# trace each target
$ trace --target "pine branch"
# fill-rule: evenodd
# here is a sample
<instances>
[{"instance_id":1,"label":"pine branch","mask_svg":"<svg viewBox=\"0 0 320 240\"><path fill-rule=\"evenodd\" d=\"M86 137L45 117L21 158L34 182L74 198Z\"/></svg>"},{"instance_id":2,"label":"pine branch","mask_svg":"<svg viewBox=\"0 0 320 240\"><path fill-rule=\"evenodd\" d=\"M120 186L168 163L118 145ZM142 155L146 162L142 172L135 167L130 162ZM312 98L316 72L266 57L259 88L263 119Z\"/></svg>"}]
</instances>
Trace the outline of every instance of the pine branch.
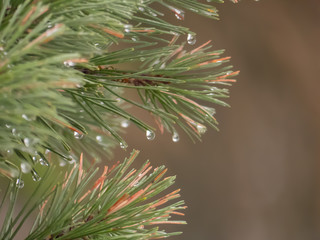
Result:
<instances>
[{"instance_id":1,"label":"pine branch","mask_svg":"<svg viewBox=\"0 0 320 240\"><path fill-rule=\"evenodd\" d=\"M153 226L161 224L183 224L184 221L169 220L172 215L184 215L176 210L185 209L182 200L172 204L166 203L179 197L178 190L159 198L161 193L174 183L174 177L162 178L167 170L162 166L152 171L148 161L138 170L127 171L138 152L134 151L129 159L110 168L106 167L100 177L96 177L98 170L93 170L94 163L107 154L111 154L113 147L120 144L120 148L128 148L123 136L123 128L131 122L146 133L148 140L154 140L156 129L139 117L126 111L130 105L143 109L152 115L160 132L169 131L174 142L179 141L180 128L193 139L201 139L208 126L218 129L213 104L229 106L224 100L228 97L228 88L237 74L228 63L230 58L223 55L223 50L211 50L210 41L190 49L196 42L196 34L186 27L166 21L163 16L170 13L180 20L187 18L190 11L212 19L218 19L218 11L214 6L192 0L4 0L0 4L0 173L11 180L7 189L2 195L0 205L4 219L0 232L0 239L14 239L28 219L32 219L32 214L38 211L33 227L26 239L150 239L166 237L180 233L166 233ZM16 202L24 180L30 172L37 185L19 211ZM68 162L74 167L68 170L64 179L55 166L69 166ZM139 99L129 97L126 93L130 89L135 91ZM95 162L82 161L83 151ZM46 174L37 172L46 168ZM224 1L214 0L211 2L220 3Z\"/></svg>"},{"instance_id":2,"label":"pine branch","mask_svg":"<svg viewBox=\"0 0 320 240\"><path fill-rule=\"evenodd\" d=\"M97 178L97 169L86 172L82 166L83 160L81 155L79 164L74 164L70 173L66 173L63 181L52 180L54 172L50 168L44 176L44 178L31 195L17 215L12 213L17 209L16 201L19 196L19 190L23 183L21 179L15 184L11 182L1 202L9 202L9 207L5 209L1 204L0 210L6 210L4 223L0 235L0 239L13 239L20 230L26 219L30 217L33 212L37 211L38 215L30 232L26 239L106 239L121 239L125 238L134 239L151 239L179 234L178 232L168 233L154 226L162 224L184 224L184 221L176 220L168 220L174 215L184 215L177 210L186 209L182 200L168 205L166 203L179 197L179 189L161 197L158 196L173 184L175 177L167 177L163 179L166 170L164 166L158 167L153 170L148 161L139 169L128 170L130 166L138 154L138 151L133 151L130 157L120 164L119 163L110 168L106 166L101 176Z\"/></svg>"},{"instance_id":3,"label":"pine branch","mask_svg":"<svg viewBox=\"0 0 320 240\"><path fill-rule=\"evenodd\" d=\"M184 43L178 44L180 34L186 36L188 44L195 44L195 34L187 28L166 22L162 17L164 13L154 8L161 5L180 20L184 20L184 10L196 12L210 18L218 18L216 7L192 0L148 1L128 0L124 1L100 0L83 1L79 0L61 1L6 1L1 2L0 23L1 42L0 49L0 69L1 93L0 100L2 112L0 119L1 173L12 178L17 178L21 164L29 165L28 169L34 169L34 165L47 148L53 152L52 161L69 161L84 150L95 153L94 157L99 161L99 152L108 150L118 142L122 148L127 148L119 122L130 121L146 132L151 140L155 134L155 128L146 124L136 116L128 113L125 108L128 103L143 108L154 115L161 133L165 130L171 132L175 141L179 139L177 126L181 127L190 137L199 139L206 129L206 125L217 128L217 121L213 116L214 108L198 104L197 100L228 106L221 98L228 97L228 89L215 87L235 82L231 78L238 73L230 71L230 66L219 67L230 59L220 56L224 51L210 51L208 42L188 52L184 50ZM135 88L141 97L141 102L125 97L122 89ZM126 62L140 64L139 71L130 71L117 66ZM114 44L130 44L130 46L116 51L109 48Z\"/></svg>"}]
</instances>

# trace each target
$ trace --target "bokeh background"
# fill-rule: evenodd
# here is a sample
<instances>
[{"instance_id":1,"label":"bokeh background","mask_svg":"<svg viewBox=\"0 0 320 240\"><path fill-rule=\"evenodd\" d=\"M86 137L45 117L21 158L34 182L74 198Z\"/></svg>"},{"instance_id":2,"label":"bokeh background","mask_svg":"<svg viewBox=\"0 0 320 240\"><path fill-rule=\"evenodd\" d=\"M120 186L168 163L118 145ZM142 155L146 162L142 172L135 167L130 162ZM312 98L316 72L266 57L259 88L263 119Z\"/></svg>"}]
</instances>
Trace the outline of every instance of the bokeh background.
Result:
<instances>
[{"instance_id":1,"label":"bokeh background","mask_svg":"<svg viewBox=\"0 0 320 240\"><path fill-rule=\"evenodd\" d=\"M130 147L143 150L140 155L139 162L149 158L154 165L165 164L169 169L169 174L177 175L176 188L182 188L182 196L189 208L185 211L188 225L170 227L171 230L182 230L185 234L171 239L238 240L320 240L320 150L319 146L320 134L320 86L319 82L320 56L320 0L295 1L283 0L244 0L238 4L227 3L216 6L220 9L220 21L209 20L187 12L182 23L198 34L196 47L212 38L215 49L226 49L226 56L231 55L235 70L242 70L237 82L231 89L231 97L228 101L233 108L217 108L217 117L220 123L220 132L211 130L206 133L202 143L193 143L185 136L177 143L172 143L170 134L158 135L154 141L147 141L142 132L133 127L129 127L127 138ZM115 153L115 159L121 159L130 153L119 149Z\"/></svg>"}]
</instances>

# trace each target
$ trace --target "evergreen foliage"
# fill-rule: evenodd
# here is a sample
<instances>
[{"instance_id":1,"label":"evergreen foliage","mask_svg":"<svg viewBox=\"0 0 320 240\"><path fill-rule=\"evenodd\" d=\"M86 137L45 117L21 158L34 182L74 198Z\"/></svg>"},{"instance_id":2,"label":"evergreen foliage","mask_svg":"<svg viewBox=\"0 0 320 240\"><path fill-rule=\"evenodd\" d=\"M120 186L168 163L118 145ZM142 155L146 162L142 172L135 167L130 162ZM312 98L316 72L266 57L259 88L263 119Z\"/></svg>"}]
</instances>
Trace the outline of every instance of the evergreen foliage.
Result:
<instances>
[{"instance_id":1,"label":"evergreen foliage","mask_svg":"<svg viewBox=\"0 0 320 240\"><path fill-rule=\"evenodd\" d=\"M178 129L181 129L193 139L200 139L208 126L218 129L214 115L216 110L209 104L228 106L223 100L228 97L228 86L235 81L233 77L239 73L231 70L231 66L223 64L231 59L222 55L224 50L211 50L210 41L193 48L185 46L196 44L196 34L187 28L164 20L164 14L174 14L178 20L184 20L184 11L191 11L209 18L218 19L217 9L211 5L192 0L22 0L1 0L0 5L0 173L11 180L4 195L0 210L4 208L8 196L10 200L0 235L2 239L12 239L32 212L41 206L39 214L27 239L145 239L170 236L156 228L142 227L160 223L182 223L168 220L170 215L183 208L181 201L157 210L158 205L179 195L175 193L157 200L148 199L161 192L173 183L173 177L160 180L164 167L159 167L147 177L147 164L138 171L124 175L137 152L110 172L106 170L84 197L97 170L85 171L92 164L87 161L82 164L82 154L98 161L116 146L127 147L121 126L131 122L144 131L150 141L154 138L156 129L126 110L131 105L143 109L153 115L160 132L167 131L171 133L175 142L179 140ZM18 216L14 216L15 202L24 177L31 174L34 181L40 181ZM73 167L63 181L48 181L58 171L55 166L71 163ZM48 167L48 172L40 176L38 163ZM139 99L123 93L131 89L135 91ZM209 1L221 4L221 0ZM105 177L113 174L112 178Z\"/></svg>"}]
</instances>

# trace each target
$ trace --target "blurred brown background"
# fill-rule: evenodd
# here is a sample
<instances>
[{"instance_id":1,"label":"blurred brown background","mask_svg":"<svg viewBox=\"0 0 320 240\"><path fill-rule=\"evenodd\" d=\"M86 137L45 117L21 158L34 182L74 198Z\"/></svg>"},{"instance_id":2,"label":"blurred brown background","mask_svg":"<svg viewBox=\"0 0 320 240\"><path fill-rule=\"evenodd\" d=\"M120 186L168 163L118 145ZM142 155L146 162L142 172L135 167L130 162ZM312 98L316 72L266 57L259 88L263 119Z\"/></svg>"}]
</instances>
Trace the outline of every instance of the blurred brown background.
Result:
<instances>
[{"instance_id":1,"label":"blurred brown background","mask_svg":"<svg viewBox=\"0 0 320 240\"><path fill-rule=\"evenodd\" d=\"M177 175L176 188L182 188L182 195L190 209L185 212L188 225L169 228L176 230L182 230L185 234L171 239L264 240L307 240L320 239L320 164L319 160L320 110L319 104L320 34L320 0L295 1L263 0L256 2L252 0L244 0L239 4L226 3L219 6L221 21L212 21L187 12L182 23L198 34L197 46L212 38L215 49L226 49L226 56L232 55L232 64L241 71L238 81L231 89L231 98L227 101L232 105L231 109L217 108L217 117L220 123L220 133L210 129L203 139L203 143L194 144L185 136L177 143L171 142L171 136L158 134L155 140L151 142L147 141L142 132L133 127L129 128L127 138L130 147L143 150L139 158L139 162L149 158L154 165L166 164L171 175ZM119 148L115 155L116 160L130 154Z\"/></svg>"}]
</instances>

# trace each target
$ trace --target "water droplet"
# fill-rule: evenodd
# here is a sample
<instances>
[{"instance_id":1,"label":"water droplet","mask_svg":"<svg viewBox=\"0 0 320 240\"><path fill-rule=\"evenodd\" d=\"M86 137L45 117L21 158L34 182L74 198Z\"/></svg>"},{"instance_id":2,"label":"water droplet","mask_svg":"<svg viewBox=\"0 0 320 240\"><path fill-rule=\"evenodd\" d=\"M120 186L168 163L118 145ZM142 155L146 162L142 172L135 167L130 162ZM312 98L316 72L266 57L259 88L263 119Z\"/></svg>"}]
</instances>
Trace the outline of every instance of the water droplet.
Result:
<instances>
[{"instance_id":1,"label":"water droplet","mask_svg":"<svg viewBox=\"0 0 320 240\"><path fill-rule=\"evenodd\" d=\"M18 178L16 181L16 186L21 189L22 188L24 187L24 181Z\"/></svg>"},{"instance_id":2,"label":"water droplet","mask_svg":"<svg viewBox=\"0 0 320 240\"><path fill-rule=\"evenodd\" d=\"M166 64L164 62L160 67L160 69L164 69L166 66Z\"/></svg>"},{"instance_id":3,"label":"water droplet","mask_svg":"<svg viewBox=\"0 0 320 240\"><path fill-rule=\"evenodd\" d=\"M30 164L26 162L22 162L20 165L21 171L24 173L29 173L31 170L31 165Z\"/></svg>"},{"instance_id":4,"label":"water droplet","mask_svg":"<svg viewBox=\"0 0 320 240\"><path fill-rule=\"evenodd\" d=\"M6 151L8 156L12 155L12 151L13 150L9 149Z\"/></svg>"},{"instance_id":5,"label":"water droplet","mask_svg":"<svg viewBox=\"0 0 320 240\"><path fill-rule=\"evenodd\" d=\"M94 46L99 49L102 49L103 45L99 43L95 43ZM81 87L80 85L79 87Z\"/></svg>"},{"instance_id":6,"label":"water droplet","mask_svg":"<svg viewBox=\"0 0 320 240\"><path fill-rule=\"evenodd\" d=\"M47 26L49 29L53 27L53 25L51 21L48 21L47 23L48 25Z\"/></svg>"},{"instance_id":7,"label":"water droplet","mask_svg":"<svg viewBox=\"0 0 320 240\"><path fill-rule=\"evenodd\" d=\"M179 134L176 132L174 132L172 136L172 141L174 142L178 142L180 139Z\"/></svg>"},{"instance_id":8,"label":"water droplet","mask_svg":"<svg viewBox=\"0 0 320 240\"><path fill-rule=\"evenodd\" d=\"M78 133L80 132L74 131L74 138L79 139L79 140L83 138L83 134Z\"/></svg>"},{"instance_id":9,"label":"water droplet","mask_svg":"<svg viewBox=\"0 0 320 240\"><path fill-rule=\"evenodd\" d=\"M29 121L33 120L25 114L22 114L22 118L28 121Z\"/></svg>"},{"instance_id":10,"label":"water droplet","mask_svg":"<svg viewBox=\"0 0 320 240\"><path fill-rule=\"evenodd\" d=\"M132 41L138 41L139 39L138 38L134 36L134 37L131 38Z\"/></svg>"},{"instance_id":11,"label":"water droplet","mask_svg":"<svg viewBox=\"0 0 320 240\"><path fill-rule=\"evenodd\" d=\"M64 61L64 64L66 67L70 67L75 66L75 63L70 60L66 61Z\"/></svg>"},{"instance_id":12,"label":"water droplet","mask_svg":"<svg viewBox=\"0 0 320 240\"><path fill-rule=\"evenodd\" d=\"M173 7L174 14L175 12L175 17L179 20L184 20L184 14L185 14L183 10L178 9L174 9Z\"/></svg>"},{"instance_id":13,"label":"water droplet","mask_svg":"<svg viewBox=\"0 0 320 240\"><path fill-rule=\"evenodd\" d=\"M125 149L129 146L125 143L121 142L120 142L120 148Z\"/></svg>"},{"instance_id":14,"label":"water droplet","mask_svg":"<svg viewBox=\"0 0 320 240\"><path fill-rule=\"evenodd\" d=\"M139 10L143 12L145 9L142 7L138 7Z\"/></svg>"},{"instance_id":15,"label":"water droplet","mask_svg":"<svg viewBox=\"0 0 320 240\"><path fill-rule=\"evenodd\" d=\"M75 164L76 162L75 157L73 155L69 155L68 158L69 159L71 160L67 162L70 164Z\"/></svg>"},{"instance_id":16,"label":"water droplet","mask_svg":"<svg viewBox=\"0 0 320 240\"><path fill-rule=\"evenodd\" d=\"M124 25L124 31L128 33L131 31L132 27L133 26L129 24L125 24L127 25Z\"/></svg>"},{"instance_id":17,"label":"water droplet","mask_svg":"<svg viewBox=\"0 0 320 240\"><path fill-rule=\"evenodd\" d=\"M41 179L41 178L35 170L32 170L31 172L33 181L40 181Z\"/></svg>"},{"instance_id":18,"label":"water droplet","mask_svg":"<svg viewBox=\"0 0 320 240\"><path fill-rule=\"evenodd\" d=\"M98 135L97 134L96 139L98 142L102 142L103 139L102 136Z\"/></svg>"},{"instance_id":19,"label":"water droplet","mask_svg":"<svg viewBox=\"0 0 320 240\"><path fill-rule=\"evenodd\" d=\"M146 136L148 140L154 140L155 138L155 133L153 131L147 130L146 132Z\"/></svg>"},{"instance_id":20,"label":"water droplet","mask_svg":"<svg viewBox=\"0 0 320 240\"><path fill-rule=\"evenodd\" d=\"M160 60L158 59L156 59L153 63L152 65L156 65L160 63Z\"/></svg>"},{"instance_id":21,"label":"water droplet","mask_svg":"<svg viewBox=\"0 0 320 240\"><path fill-rule=\"evenodd\" d=\"M30 147L30 139L28 138L24 138L24 141L23 139L24 144L26 147Z\"/></svg>"},{"instance_id":22,"label":"water droplet","mask_svg":"<svg viewBox=\"0 0 320 240\"><path fill-rule=\"evenodd\" d=\"M204 134L207 130L206 126L203 125L199 123L196 125L197 130L199 134Z\"/></svg>"},{"instance_id":23,"label":"water droplet","mask_svg":"<svg viewBox=\"0 0 320 240\"><path fill-rule=\"evenodd\" d=\"M150 9L149 12L152 16L156 17L157 15L158 14L152 11Z\"/></svg>"},{"instance_id":24,"label":"water droplet","mask_svg":"<svg viewBox=\"0 0 320 240\"><path fill-rule=\"evenodd\" d=\"M217 111L213 108L204 106L203 107L207 113L211 116L213 116L216 112Z\"/></svg>"},{"instance_id":25,"label":"water droplet","mask_svg":"<svg viewBox=\"0 0 320 240\"><path fill-rule=\"evenodd\" d=\"M188 44L193 45L196 43L196 38L195 34L192 34L190 32L187 36L187 40Z\"/></svg>"},{"instance_id":26,"label":"water droplet","mask_svg":"<svg viewBox=\"0 0 320 240\"><path fill-rule=\"evenodd\" d=\"M64 167L66 165L66 161L62 160L59 162L59 166L62 167Z\"/></svg>"},{"instance_id":27,"label":"water droplet","mask_svg":"<svg viewBox=\"0 0 320 240\"><path fill-rule=\"evenodd\" d=\"M33 156L32 159L34 163L37 163L37 157L35 156Z\"/></svg>"},{"instance_id":28,"label":"water droplet","mask_svg":"<svg viewBox=\"0 0 320 240\"><path fill-rule=\"evenodd\" d=\"M121 122L121 127L126 128L128 128L130 124L130 121L129 121L126 119Z\"/></svg>"},{"instance_id":29,"label":"water droplet","mask_svg":"<svg viewBox=\"0 0 320 240\"><path fill-rule=\"evenodd\" d=\"M42 158L41 159L40 157L39 162L42 166L49 166L49 163L47 162L48 161Z\"/></svg>"},{"instance_id":30,"label":"water droplet","mask_svg":"<svg viewBox=\"0 0 320 240\"><path fill-rule=\"evenodd\" d=\"M16 134L17 132L15 128L13 128L12 131L11 131L14 136L16 136Z\"/></svg>"},{"instance_id":31,"label":"water droplet","mask_svg":"<svg viewBox=\"0 0 320 240\"><path fill-rule=\"evenodd\" d=\"M11 125L7 124L5 124L6 128L10 129L11 127Z\"/></svg>"}]
</instances>

